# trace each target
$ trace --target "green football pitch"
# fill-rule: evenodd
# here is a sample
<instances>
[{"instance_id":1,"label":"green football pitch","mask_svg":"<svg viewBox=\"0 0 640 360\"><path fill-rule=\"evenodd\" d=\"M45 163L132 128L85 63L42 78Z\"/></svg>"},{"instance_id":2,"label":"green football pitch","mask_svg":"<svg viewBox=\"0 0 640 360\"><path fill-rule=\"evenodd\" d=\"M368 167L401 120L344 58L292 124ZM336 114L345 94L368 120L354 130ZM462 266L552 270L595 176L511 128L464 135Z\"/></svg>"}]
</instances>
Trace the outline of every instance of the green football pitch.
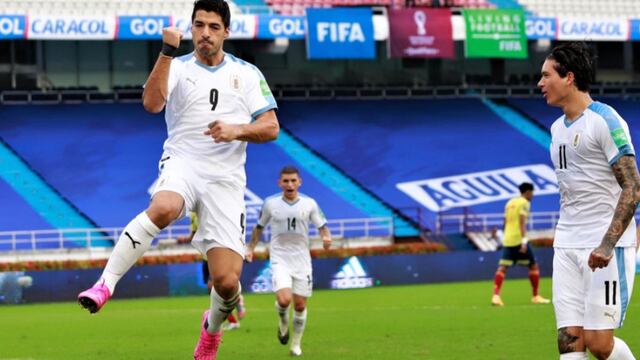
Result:
<instances>
[{"instance_id":1,"label":"green football pitch","mask_svg":"<svg viewBox=\"0 0 640 360\"><path fill-rule=\"evenodd\" d=\"M303 359L466 359L556 359L556 332L552 305L530 305L530 288L527 280L508 279L503 288L504 308L496 308L489 305L492 282L477 282L385 287L351 290L316 291L310 300L307 327L303 340ZM115 298L97 315L90 315L75 303L38 304L0 307L0 359L189 359L197 340L202 312L208 304L208 296L123 300ZM288 347L279 344L276 337L277 317L274 308L274 295L247 295L245 299L248 312L239 329L225 332L218 359L290 359ZM625 327L616 332L640 355L640 302L631 300ZM541 295L550 296L550 279L544 278L541 283Z\"/></svg>"}]
</instances>

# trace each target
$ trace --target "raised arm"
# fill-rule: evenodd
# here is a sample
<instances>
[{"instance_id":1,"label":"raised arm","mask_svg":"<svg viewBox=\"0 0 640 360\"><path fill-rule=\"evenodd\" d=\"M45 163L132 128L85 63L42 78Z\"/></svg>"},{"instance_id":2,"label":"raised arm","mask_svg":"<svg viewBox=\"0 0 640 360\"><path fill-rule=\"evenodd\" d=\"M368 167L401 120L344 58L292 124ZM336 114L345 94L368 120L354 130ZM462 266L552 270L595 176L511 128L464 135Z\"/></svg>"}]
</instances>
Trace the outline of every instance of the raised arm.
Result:
<instances>
[{"instance_id":1,"label":"raised arm","mask_svg":"<svg viewBox=\"0 0 640 360\"><path fill-rule=\"evenodd\" d=\"M154 113L158 113L162 111L166 103L168 94L168 82L171 63L173 58L165 53L165 47L174 49L179 46L182 34L177 28L173 27L163 29L163 51L159 56L148 78L143 91L143 107L149 112Z\"/></svg>"},{"instance_id":2,"label":"raised arm","mask_svg":"<svg viewBox=\"0 0 640 360\"><path fill-rule=\"evenodd\" d=\"M591 269L602 268L607 266L613 255L613 249L620 238L627 228L633 217L637 207L640 202L640 178L636 164L635 156L626 155L621 157L611 166L618 183L622 189L611 223L600 244L591 254L589 260L589 265Z\"/></svg>"}]
</instances>

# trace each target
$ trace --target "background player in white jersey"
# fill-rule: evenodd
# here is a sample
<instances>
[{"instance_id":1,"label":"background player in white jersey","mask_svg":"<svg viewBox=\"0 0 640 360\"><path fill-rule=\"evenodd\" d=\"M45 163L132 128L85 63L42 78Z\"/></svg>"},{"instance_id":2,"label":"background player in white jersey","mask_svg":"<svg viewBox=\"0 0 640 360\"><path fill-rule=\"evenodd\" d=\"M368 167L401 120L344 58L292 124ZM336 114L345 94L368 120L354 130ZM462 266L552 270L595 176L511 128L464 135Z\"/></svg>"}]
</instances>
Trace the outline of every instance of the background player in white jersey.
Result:
<instances>
[{"instance_id":1,"label":"background player in white jersey","mask_svg":"<svg viewBox=\"0 0 640 360\"><path fill-rule=\"evenodd\" d=\"M640 180L627 124L610 106L592 100L588 92L590 83L594 76L593 59L585 43L567 43L554 48L543 64L539 86L548 104L562 108L564 114L551 127L552 142L550 149L558 180L561 199L560 215L554 239L553 294L558 333L558 344L561 359L587 359L587 349L598 359L626 360L635 359L625 342L614 336L614 329L622 326L633 288L636 246L634 214L640 200Z\"/></svg>"},{"instance_id":2,"label":"background player in white jersey","mask_svg":"<svg viewBox=\"0 0 640 360\"><path fill-rule=\"evenodd\" d=\"M307 315L306 306L307 298L311 296L313 283L311 260L309 249L308 229L310 221L319 229L324 249L329 249L331 245L331 235L326 223L326 219L315 200L299 193L298 190L302 183L298 170L294 167L287 166L281 170L278 185L284 191L266 199L263 205L258 223L252 232L251 241L247 249L246 261L252 261L254 249L261 237L264 228L267 224L271 224L270 258L273 276L273 288L276 293L277 300L275 305L279 315L278 338L283 345L287 344L289 337L289 306L293 297L294 306L293 333L290 351L293 356L301 356L301 339L304 331Z\"/></svg>"},{"instance_id":3,"label":"background player in white jersey","mask_svg":"<svg viewBox=\"0 0 640 360\"><path fill-rule=\"evenodd\" d=\"M204 312L200 336L194 355L196 359L215 359L221 336L220 325L237 303L240 292L239 280L244 256L245 217L244 190L246 183L244 168L247 142L260 143L276 139L279 127L275 113L276 103L262 74L256 67L222 51L224 40L229 36L230 14L228 4L223 0L199 0L194 3L191 32L195 52L174 59L183 33L173 27L163 29L163 48L144 88L143 103L146 110L155 113L165 110L168 135L159 165L160 173L149 207L130 222L119 239L100 279L92 288L79 294L79 302L91 312L97 312L112 295L117 282L150 246L152 239L165 227L191 209L197 213L200 224L192 242L207 257L213 281L210 309Z\"/></svg>"}]
</instances>

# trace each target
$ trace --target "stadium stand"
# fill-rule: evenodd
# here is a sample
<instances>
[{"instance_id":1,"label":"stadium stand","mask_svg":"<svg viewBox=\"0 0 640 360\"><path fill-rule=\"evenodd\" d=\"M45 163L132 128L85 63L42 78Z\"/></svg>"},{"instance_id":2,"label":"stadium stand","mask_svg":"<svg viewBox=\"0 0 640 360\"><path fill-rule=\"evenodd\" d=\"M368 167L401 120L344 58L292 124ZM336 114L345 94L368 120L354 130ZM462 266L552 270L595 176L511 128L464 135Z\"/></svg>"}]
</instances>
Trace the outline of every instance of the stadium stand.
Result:
<instances>
[{"instance_id":1,"label":"stadium stand","mask_svg":"<svg viewBox=\"0 0 640 360\"><path fill-rule=\"evenodd\" d=\"M277 13L284 15L305 15L305 9L309 7L318 8L323 8L351 6L384 6L394 8L410 7L414 6L423 7L444 7L467 8L495 8L494 4L487 0L387 0L266 0L266 3Z\"/></svg>"},{"instance_id":2,"label":"stadium stand","mask_svg":"<svg viewBox=\"0 0 640 360\"><path fill-rule=\"evenodd\" d=\"M321 154L368 189L396 208L400 209L408 216L412 216L418 204L397 188L397 184L415 180L436 178L530 164L545 164L549 162L547 150L503 121L477 99L454 99L450 100L389 100L373 102L352 100L303 102L282 102L279 117L283 125L310 147ZM536 211L557 210L557 196L542 196L534 198L533 207ZM500 201L477 206L471 209L478 213L501 213L504 203ZM427 221L434 222L436 214L432 212ZM327 129L339 129L328 132Z\"/></svg>"},{"instance_id":3,"label":"stadium stand","mask_svg":"<svg viewBox=\"0 0 640 360\"><path fill-rule=\"evenodd\" d=\"M39 174L72 203L102 227L119 226L136 212L145 207L148 200L146 193L157 172L157 164L146 159L157 159L165 133L162 120L145 113L141 106L132 104L115 106L93 104L73 105L6 106L2 108L3 118L12 120L2 122L0 132L4 140L32 166Z\"/></svg>"},{"instance_id":4,"label":"stadium stand","mask_svg":"<svg viewBox=\"0 0 640 360\"><path fill-rule=\"evenodd\" d=\"M52 227L41 215L37 213L25 199L17 193L4 181L0 178L0 192L2 199L2 206L0 206L0 229L25 230L32 230L51 229Z\"/></svg>"},{"instance_id":5,"label":"stadium stand","mask_svg":"<svg viewBox=\"0 0 640 360\"><path fill-rule=\"evenodd\" d=\"M61 15L91 15L97 12L106 15L162 15L191 14L193 0L165 0L158 2L150 0L117 0L95 1L67 0L26 0L24 1L5 1L0 10L0 14ZM285 15L303 15L306 7L322 8L344 6L386 6L397 8L408 6L436 7L475 8L496 8L495 1L483 0L330 0L265 0L238 0L229 2L232 13L248 13L261 14L274 12Z\"/></svg>"},{"instance_id":6,"label":"stadium stand","mask_svg":"<svg viewBox=\"0 0 640 360\"><path fill-rule=\"evenodd\" d=\"M548 106L544 99L526 99L508 99L507 102L509 105L525 114L549 131L552 124L558 117L562 115L562 111L560 109Z\"/></svg>"},{"instance_id":7,"label":"stadium stand","mask_svg":"<svg viewBox=\"0 0 640 360\"><path fill-rule=\"evenodd\" d=\"M395 210L383 202L371 193L362 188L362 186L356 182L343 172L338 170L336 167L314 152L283 128L275 143L277 144L291 156L297 160L305 169L315 175L316 178L325 184L342 197L357 207L370 217L377 218L382 217L389 218L393 218L395 235L403 237L413 237L418 236L418 224L412 223L402 216Z\"/></svg>"},{"instance_id":8,"label":"stadium stand","mask_svg":"<svg viewBox=\"0 0 640 360\"><path fill-rule=\"evenodd\" d=\"M94 224L83 214L70 204L38 174L11 148L0 137L0 178L17 194L30 205L33 210L48 223L57 228L93 228ZM10 202L3 202L3 205L10 206Z\"/></svg>"},{"instance_id":9,"label":"stadium stand","mask_svg":"<svg viewBox=\"0 0 640 360\"><path fill-rule=\"evenodd\" d=\"M71 0L26 0L24 1L3 1L3 6L0 6L0 14L19 14L42 15L93 15L97 13L104 15L146 15L153 14L157 15L190 14L193 8L193 0L165 0L161 1L143 0L109 0L93 1ZM243 11L232 1L228 1L232 13L240 13Z\"/></svg>"},{"instance_id":10,"label":"stadium stand","mask_svg":"<svg viewBox=\"0 0 640 360\"><path fill-rule=\"evenodd\" d=\"M140 104L82 104L74 105L5 106L0 111L3 118L12 120L0 122L0 137L9 144L54 188L101 227L120 227L127 223L129 218L145 207L148 201L148 190L157 175L157 164L166 134L164 122L162 116L147 114ZM296 164L296 159L289 156L275 144L266 144L259 148L249 145L247 169L249 176L249 189L261 199L278 191L276 183L279 169L286 164ZM331 218L362 218L366 215L302 169L305 182L303 190L321 200L321 206ZM25 207L24 200L6 186L2 186L0 194L9 200L7 207L21 209ZM17 229L32 229L47 228L36 216L32 227L24 223ZM16 230L11 223L2 223L0 230Z\"/></svg>"},{"instance_id":11,"label":"stadium stand","mask_svg":"<svg viewBox=\"0 0 640 360\"><path fill-rule=\"evenodd\" d=\"M523 99L508 99L506 103L525 114L549 130L554 121L563 114L560 109L548 106L543 99ZM640 117L637 112L638 104L637 99L624 99L613 97L601 97L595 99L611 106L626 120L629 125L632 139L640 139L640 127L635 124L640 123Z\"/></svg>"},{"instance_id":12,"label":"stadium stand","mask_svg":"<svg viewBox=\"0 0 640 360\"><path fill-rule=\"evenodd\" d=\"M562 16L597 16L603 18L631 18L640 16L640 2L633 0L613 0L607 1L605 7L603 1L599 0L569 0L565 1L549 0L517 0L528 11L539 16L551 16L549 17Z\"/></svg>"},{"instance_id":13,"label":"stadium stand","mask_svg":"<svg viewBox=\"0 0 640 360\"><path fill-rule=\"evenodd\" d=\"M325 185L312 174L300 166L296 158L287 153L278 145L270 143L257 146L249 146L247 157L247 168L248 188L263 198L280 191L277 184L280 169L286 165L293 165L299 167L304 182L300 192L309 194L316 199L327 216L335 219L368 217L368 215L352 205L333 190Z\"/></svg>"}]
</instances>

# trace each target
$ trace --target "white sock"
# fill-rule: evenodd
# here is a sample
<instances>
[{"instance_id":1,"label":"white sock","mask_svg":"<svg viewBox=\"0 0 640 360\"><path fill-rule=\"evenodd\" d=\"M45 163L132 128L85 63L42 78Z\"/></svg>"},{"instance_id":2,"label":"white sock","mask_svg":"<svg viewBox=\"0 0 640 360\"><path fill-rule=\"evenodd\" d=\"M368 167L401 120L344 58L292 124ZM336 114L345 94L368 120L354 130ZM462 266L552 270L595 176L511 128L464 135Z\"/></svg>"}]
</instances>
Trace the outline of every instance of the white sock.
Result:
<instances>
[{"instance_id":1,"label":"white sock","mask_svg":"<svg viewBox=\"0 0 640 360\"><path fill-rule=\"evenodd\" d=\"M588 356L586 352L572 352L570 353L561 354L560 356L560 360L588 360Z\"/></svg>"},{"instance_id":2,"label":"white sock","mask_svg":"<svg viewBox=\"0 0 640 360\"><path fill-rule=\"evenodd\" d=\"M295 311L293 321L293 328L292 345L300 345L302 336L304 331L307 317L307 310L306 308L301 312Z\"/></svg>"},{"instance_id":3,"label":"white sock","mask_svg":"<svg viewBox=\"0 0 640 360\"><path fill-rule=\"evenodd\" d=\"M103 272L101 279L113 295L116 285L121 278L149 248L153 239L161 231L149 218L147 214L143 211L128 224L123 231L118 240Z\"/></svg>"},{"instance_id":4,"label":"white sock","mask_svg":"<svg viewBox=\"0 0 640 360\"><path fill-rule=\"evenodd\" d=\"M280 334L283 335L287 332L289 324L289 306L285 307L281 307L277 301L276 300L275 305L275 306L279 316L279 326Z\"/></svg>"},{"instance_id":5,"label":"white sock","mask_svg":"<svg viewBox=\"0 0 640 360\"><path fill-rule=\"evenodd\" d=\"M627 344L620 338L614 337L614 346L612 351L609 357L608 356L608 360L635 360L635 358Z\"/></svg>"},{"instance_id":6,"label":"white sock","mask_svg":"<svg viewBox=\"0 0 640 360\"><path fill-rule=\"evenodd\" d=\"M237 292L230 300L225 300L216 292L215 287L212 288L210 297L211 297L210 313L209 314L207 332L212 334L219 331L222 324L237 305L241 291L240 284Z\"/></svg>"}]
</instances>

